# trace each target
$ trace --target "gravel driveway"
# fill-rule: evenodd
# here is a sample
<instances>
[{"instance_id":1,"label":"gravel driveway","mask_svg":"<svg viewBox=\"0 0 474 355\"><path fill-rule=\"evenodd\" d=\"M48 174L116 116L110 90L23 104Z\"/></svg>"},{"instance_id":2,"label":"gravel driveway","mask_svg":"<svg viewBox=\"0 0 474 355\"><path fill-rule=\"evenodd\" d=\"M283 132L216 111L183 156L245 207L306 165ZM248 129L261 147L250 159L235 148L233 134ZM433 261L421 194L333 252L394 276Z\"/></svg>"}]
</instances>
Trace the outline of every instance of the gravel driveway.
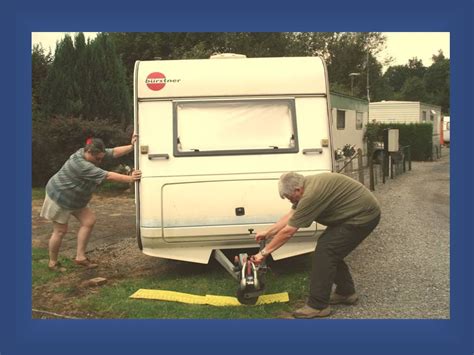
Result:
<instances>
[{"instance_id":1,"label":"gravel driveway","mask_svg":"<svg viewBox=\"0 0 474 355\"><path fill-rule=\"evenodd\" d=\"M375 194L382 206L382 216L380 224L375 230L347 259L350 266L360 299L357 306L335 306L332 318L384 318L449 319L450 315L450 236L449 231L450 221L449 190L450 176L449 149L444 149L442 158L434 162L412 162L412 170L376 186Z\"/></svg>"}]
</instances>

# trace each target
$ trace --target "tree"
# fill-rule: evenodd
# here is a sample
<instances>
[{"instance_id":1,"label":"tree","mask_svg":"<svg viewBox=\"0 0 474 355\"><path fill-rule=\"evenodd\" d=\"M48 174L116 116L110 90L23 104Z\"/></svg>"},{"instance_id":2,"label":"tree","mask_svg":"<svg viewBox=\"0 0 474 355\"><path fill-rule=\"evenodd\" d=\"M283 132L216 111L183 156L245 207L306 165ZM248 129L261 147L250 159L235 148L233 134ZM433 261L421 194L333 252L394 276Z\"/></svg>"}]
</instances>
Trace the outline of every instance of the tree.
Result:
<instances>
[{"instance_id":1,"label":"tree","mask_svg":"<svg viewBox=\"0 0 474 355\"><path fill-rule=\"evenodd\" d=\"M335 37L335 33L331 32L299 32L295 33L288 33L290 41L290 45L289 50L293 55L308 56L319 56L323 58L327 61L329 57L329 53L328 49L329 43L333 41Z\"/></svg>"},{"instance_id":2,"label":"tree","mask_svg":"<svg viewBox=\"0 0 474 355\"><path fill-rule=\"evenodd\" d=\"M235 33L225 33L224 36L226 43L225 47L221 47L218 51L224 52L227 46L230 50L230 52L234 52L245 54L249 57L282 57L290 54L289 50L291 38L288 33L282 32L239 32Z\"/></svg>"},{"instance_id":3,"label":"tree","mask_svg":"<svg viewBox=\"0 0 474 355\"><path fill-rule=\"evenodd\" d=\"M415 57L411 59L410 58L408 64L404 65L390 66L384 74L384 78L387 82L393 89L394 92L400 92L407 79L412 77L416 77L422 80L427 68L423 67L423 62Z\"/></svg>"},{"instance_id":4,"label":"tree","mask_svg":"<svg viewBox=\"0 0 474 355\"><path fill-rule=\"evenodd\" d=\"M438 50L438 55L434 54L432 55L432 59L433 63L436 63L442 61L446 59L442 50L440 50L442 49Z\"/></svg>"},{"instance_id":5,"label":"tree","mask_svg":"<svg viewBox=\"0 0 474 355\"><path fill-rule=\"evenodd\" d=\"M450 60L446 58L440 49L438 53L432 56L433 64L429 67L425 67L422 62L415 57L409 60L408 64L401 66L395 66L389 67L383 77L384 81L384 86L381 91L385 93L383 99L387 100L391 99L398 100L421 101L441 106L443 112L449 113L450 81Z\"/></svg>"},{"instance_id":6,"label":"tree","mask_svg":"<svg viewBox=\"0 0 474 355\"><path fill-rule=\"evenodd\" d=\"M387 89L391 88L393 93L392 99L403 99L413 101L423 101L442 106L443 112L449 110L449 59L445 58L443 52L440 50L437 55L433 55L433 64L428 68L423 65L422 61L415 57L409 60L407 65L389 67L384 76ZM423 82L424 86L422 89L419 82ZM414 90L417 86L421 91ZM385 93L390 94L390 89Z\"/></svg>"},{"instance_id":7,"label":"tree","mask_svg":"<svg viewBox=\"0 0 474 355\"><path fill-rule=\"evenodd\" d=\"M52 57L50 51L46 54L42 46L38 45L34 45L32 52L32 109L34 119L40 113L42 109L41 92L41 86L44 81L47 77L49 67L52 61Z\"/></svg>"},{"instance_id":8,"label":"tree","mask_svg":"<svg viewBox=\"0 0 474 355\"><path fill-rule=\"evenodd\" d=\"M74 39L75 55L75 60L71 64L74 68L74 81L77 86L77 103L74 112L76 116L87 117L91 117L91 107L88 98L91 81L90 69L90 50L88 44L86 43L84 34L82 32L77 34Z\"/></svg>"},{"instance_id":9,"label":"tree","mask_svg":"<svg viewBox=\"0 0 474 355\"><path fill-rule=\"evenodd\" d=\"M393 100L395 95L395 93L392 87L388 82L382 75L380 78L371 84L372 89L371 90L371 101Z\"/></svg>"},{"instance_id":10,"label":"tree","mask_svg":"<svg viewBox=\"0 0 474 355\"><path fill-rule=\"evenodd\" d=\"M384 78L388 85L392 88L394 92L400 92L405 82L410 75L409 70L407 66L398 65L396 66L392 66L388 68L384 75Z\"/></svg>"},{"instance_id":11,"label":"tree","mask_svg":"<svg viewBox=\"0 0 474 355\"><path fill-rule=\"evenodd\" d=\"M138 60L169 59L172 46L168 41L169 33L143 32L114 32L108 34L113 41L115 45L117 53L123 64L125 69L127 86L131 95L133 91L133 78L135 62Z\"/></svg>"},{"instance_id":12,"label":"tree","mask_svg":"<svg viewBox=\"0 0 474 355\"><path fill-rule=\"evenodd\" d=\"M433 103L441 106L443 112L448 113L450 112L450 60L445 58L441 50L440 49L438 56L433 55L433 64L427 68L424 78L425 87L427 92L431 94Z\"/></svg>"},{"instance_id":13,"label":"tree","mask_svg":"<svg viewBox=\"0 0 474 355\"><path fill-rule=\"evenodd\" d=\"M65 35L64 39L57 43L53 61L42 89L41 100L44 104L43 109L46 115L50 116L55 114L72 115L76 114L75 109L78 106L76 102L78 95L78 88L75 80L74 69L74 64L76 56L72 39L69 35Z\"/></svg>"},{"instance_id":14,"label":"tree","mask_svg":"<svg viewBox=\"0 0 474 355\"><path fill-rule=\"evenodd\" d=\"M426 67L423 65L422 60L420 60L416 57L411 58L413 59L409 59L408 68L410 77L411 76L415 76L421 79L422 79L426 71Z\"/></svg>"},{"instance_id":15,"label":"tree","mask_svg":"<svg viewBox=\"0 0 474 355\"><path fill-rule=\"evenodd\" d=\"M41 91L41 100L44 104L43 110L47 116L81 117L85 119L108 119L121 124L124 128L131 123L132 109L132 102L127 86L125 69L117 53L112 39L105 33L99 35L91 42L86 43L84 35L80 32L73 41L70 36L66 35L63 40L59 42L49 71Z\"/></svg>"},{"instance_id":16,"label":"tree","mask_svg":"<svg viewBox=\"0 0 474 355\"><path fill-rule=\"evenodd\" d=\"M404 84L398 97L400 100L411 101L418 101L429 102L425 87L423 80L415 76L414 76L407 79Z\"/></svg>"},{"instance_id":17,"label":"tree","mask_svg":"<svg viewBox=\"0 0 474 355\"><path fill-rule=\"evenodd\" d=\"M90 118L97 117L103 119L108 119L120 123L124 129L132 122L132 102L127 86L125 69L119 57L116 52L114 42L107 33L101 33L90 43L90 67L88 72L90 76L90 84L87 91L87 99L90 104Z\"/></svg>"},{"instance_id":18,"label":"tree","mask_svg":"<svg viewBox=\"0 0 474 355\"><path fill-rule=\"evenodd\" d=\"M377 60L375 56L381 49L385 41L385 37L380 33L372 32L366 33L335 33L329 38L325 35L327 46L321 50L328 64L328 68L329 78L331 85L337 84L347 87L349 91L351 87L351 79L349 74L354 72L361 73L354 81L354 96L367 97L367 85L377 82L382 75L382 66ZM367 77L369 77L369 83L367 83ZM370 93L374 94L373 89Z\"/></svg>"}]
</instances>

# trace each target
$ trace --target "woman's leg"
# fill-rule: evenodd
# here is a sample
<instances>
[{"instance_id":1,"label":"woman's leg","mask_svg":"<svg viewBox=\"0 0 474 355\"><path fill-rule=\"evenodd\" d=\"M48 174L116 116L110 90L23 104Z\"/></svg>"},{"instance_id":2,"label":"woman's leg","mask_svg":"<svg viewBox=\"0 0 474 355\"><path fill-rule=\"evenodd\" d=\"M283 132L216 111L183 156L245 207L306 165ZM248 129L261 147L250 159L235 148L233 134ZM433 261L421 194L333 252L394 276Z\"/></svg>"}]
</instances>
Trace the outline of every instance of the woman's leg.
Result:
<instances>
[{"instance_id":1,"label":"woman's leg","mask_svg":"<svg viewBox=\"0 0 474 355\"><path fill-rule=\"evenodd\" d=\"M80 221L80 226L77 237L77 247L76 260L81 261L86 259L86 254L85 256L87 246L91 233L96 221L95 213L89 208L87 207L73 213L73 215Z\"/></svg>"},{"instance_id":2,"label":"woman's leg","mask_svg":"<svg viewBox=\"0 0 474 355\"><path fill-rule=\"evenodd\" d=\"M53 267L57 264L59 251L64 235L67 234L68 224L61 224L53 221L53 232L50 238L49 243L49 267Z\"/></svg>"}]
</instances>

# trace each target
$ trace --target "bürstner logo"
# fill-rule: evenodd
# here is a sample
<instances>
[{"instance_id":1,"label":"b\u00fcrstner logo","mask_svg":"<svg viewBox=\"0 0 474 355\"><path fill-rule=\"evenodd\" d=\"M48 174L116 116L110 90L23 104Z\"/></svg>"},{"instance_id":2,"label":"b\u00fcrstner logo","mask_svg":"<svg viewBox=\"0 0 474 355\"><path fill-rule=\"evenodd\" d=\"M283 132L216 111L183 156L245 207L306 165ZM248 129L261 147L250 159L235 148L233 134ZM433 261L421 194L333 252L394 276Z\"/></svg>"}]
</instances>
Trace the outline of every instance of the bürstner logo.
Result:
<instances>
[{"instance_id":1,"label":"b\u00fcrstner logo","mask_svg":"<svg viewBox=\"0 0 474 355\"><path fill-rule=\"evenodd\" d=\"M156 91L163 89L167 83L176 83L180 82L181 79L167 79L164 74L163 74L159 72L153 72L148 75L145 81L145 82L149 89Z\"/></svg>"}]
</instances>

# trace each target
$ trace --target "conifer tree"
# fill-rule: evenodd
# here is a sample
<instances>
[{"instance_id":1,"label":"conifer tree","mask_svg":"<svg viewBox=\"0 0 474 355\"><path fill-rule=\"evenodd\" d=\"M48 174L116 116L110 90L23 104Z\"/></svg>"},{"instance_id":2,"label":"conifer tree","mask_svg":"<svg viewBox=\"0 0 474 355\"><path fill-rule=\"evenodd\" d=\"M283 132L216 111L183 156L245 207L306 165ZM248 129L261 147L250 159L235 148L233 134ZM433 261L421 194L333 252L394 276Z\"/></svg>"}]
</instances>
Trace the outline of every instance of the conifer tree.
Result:
<instances>
[{"instance_id":1,"label":"conifer tree","mask_svg":"<svg viewBox=\"0 0 474 355\"><path fill-rule=\"evenodd\" d=\"M34 45L32 52L32 105L33 117L34 119L38 117L42 110L41 91L41 86L48 74L49 67L52 60L52 56L50 52L46 54L42 46L38 45Z\"/></svg>"},{"instance_id":2,"label":"conifer tree","mask_svg":"<svg viewBox=\"0 0 474 355\"><path fill-rule=\"evenodd\" d=\"M74 77L74 68L72 65L75 60L75 52L72 40L69 35L65 35L64 39L57 43L53 61L44 84L42 92L42 101L44 104L44 111L48 116L53 115L74 115L74 103L77 98L77 89Z\"/></svg>"},{"instance_id":3,"label":"conifer tree","mask_svg":"<svg viewBox=\"0 0 474 355\"><path fill-rule=\"evenodd\" d=\"M90 90L88 90L88 99L91 104L91 114L95 117L105 118L121 124L123 128L132 123L132 111L131 98L127 88L125 69L121 61L116 52L113 40L105 33L100 33L95 40L91 42L90 51Z\"/></svg>"},{"instance_id":4,"label":"conifer tree","mask_svg":"<svg viewBox=\"0 0 474 355\"><path fill-rule=\"evenodd\" d=\"M91 108L87 98L90 84L89 61L89 49L83 33L82 32L77 34L74 39L75 55L73 64L74 70L74 81L77 87L77 111L74 111L78 117L90 117Z\"/></svg>"},{"instance_id":5,"label":"conifer tree","mask_svg":"<svg viewBox=\"0 0 474 355\"><path fill-rule=\"evenodd\" d=\"M69 35L65 35L64 39L58 42L53 61L41 91L41 100L44 104L43 110L47 116L67 116L80 117L87 120L104 119L119 123L125 128L132 123L132 106L131 97L127 87L125 69L115 49L113 41L107 33L101 33L92 41L86 42L83 33L79 33L73 41Z\"/></svg>"}]
</instances>

